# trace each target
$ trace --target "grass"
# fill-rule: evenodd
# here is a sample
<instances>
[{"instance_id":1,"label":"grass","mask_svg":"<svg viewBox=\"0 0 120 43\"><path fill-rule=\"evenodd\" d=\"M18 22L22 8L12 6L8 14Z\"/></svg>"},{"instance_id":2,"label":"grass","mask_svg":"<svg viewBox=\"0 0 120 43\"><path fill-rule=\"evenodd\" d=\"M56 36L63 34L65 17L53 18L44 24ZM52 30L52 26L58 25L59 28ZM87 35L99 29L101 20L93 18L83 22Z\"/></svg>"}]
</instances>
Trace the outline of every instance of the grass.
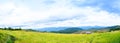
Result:
<instances>
[{"instance_id":1,"label":"grass","mask_svg":"<svg viewBox=\"0 0 120 43\"><path fill-rule=\"evenodd\" d=\"M0 43L13 43L13 41L14 41L12 36L7 34L0 33Z\"/></svg>"},{"instance_id":2,"label":"grass","mask_svg":"<svg viewBox=\"0 0 120 43\"><path fill-rule=\"evenodd\" d=\"M86 34L63 34L51 33L47 33L33 32L19 31L14 31L0 30L0 33L4 34L8 34L14 36L16 38L15 43L120 43L120 31L110 32L104 33L100 33Z\"/></svg>"},{"instance_id":3,"label":"grass","mask_svg":"<svg viewBox=\"0 0 120 43\"><path fill-rule=\"evenodd\" d=\"M0 43L2 43L6 42L6 40L8 36L5 34L0 33Z\"/></svg>"}]
</instances>

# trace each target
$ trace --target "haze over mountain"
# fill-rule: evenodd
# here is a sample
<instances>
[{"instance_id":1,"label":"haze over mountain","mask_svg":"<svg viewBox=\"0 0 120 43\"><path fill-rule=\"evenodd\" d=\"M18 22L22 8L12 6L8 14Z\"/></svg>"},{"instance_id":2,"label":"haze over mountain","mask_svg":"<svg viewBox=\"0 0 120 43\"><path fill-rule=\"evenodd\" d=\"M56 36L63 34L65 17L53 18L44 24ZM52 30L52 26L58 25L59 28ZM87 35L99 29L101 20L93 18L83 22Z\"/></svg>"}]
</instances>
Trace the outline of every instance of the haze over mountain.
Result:
<instances>
[{"instance_id":1,"label":"haze over mountain","mask_svg":"<svg viewBox=\"0 0 120 43\"><path fill-rule=\"evenodd\" d=\"M70 27L47 27L43 28L39 28L34 30L43 31L56 31L63 30L68 28Z\"/></svg>"},{"instance_id":2,"label":"haze over mountain","mask_svg":"<svg viewBox=\"0 0 120 43\"><path fill-rule=\"evenodd\" d=\"M78 33L79 34L80 33L91 32L89 33L94 32L100 32L98 33L109 32L119 30L120 30L120 25L117 25L113 26L102 26L104 27L100 26L92 26L78 27L51 27L40 29L36 30L41 32L44 31L42 32L47 32L60 33Z\"/></svg>"},{"instance_id":3,"label":"haze over mountain","mask_svg":"<svg viewBox=\"0 0 120 43\"><path fill-rule=\"evenodd\" d=\"M38 28L34 30L43 31L54 31L65 30L69 28L73 28L71 27L47 27L43 28ZM97 29L106 27L108 26L79 26L74 28L81 28L83 30L87 30L93 28Z\"/></svg>"}]
</instances>

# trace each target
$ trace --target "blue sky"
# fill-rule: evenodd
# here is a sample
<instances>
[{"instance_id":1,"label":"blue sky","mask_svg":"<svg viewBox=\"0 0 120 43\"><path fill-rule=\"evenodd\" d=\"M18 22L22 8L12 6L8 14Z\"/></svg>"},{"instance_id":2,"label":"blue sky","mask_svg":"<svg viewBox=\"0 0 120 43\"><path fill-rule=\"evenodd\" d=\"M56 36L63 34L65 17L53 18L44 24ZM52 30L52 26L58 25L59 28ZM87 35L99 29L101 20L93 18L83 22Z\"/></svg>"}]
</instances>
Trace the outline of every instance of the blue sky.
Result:
<instances>
[{"instance_id":1,"label":"blue sky","mask_svg":"<svg viewBox=\"0 0 120 43\"><path fill-rule=\"evenodd\" d=\"M0 0L0 27L14 27L31 28L35 28L52 27L56 27L71 26L75 27L76 26L103 26L120 25L120 1L118 0Z\"/></svg>"}]
</instances>

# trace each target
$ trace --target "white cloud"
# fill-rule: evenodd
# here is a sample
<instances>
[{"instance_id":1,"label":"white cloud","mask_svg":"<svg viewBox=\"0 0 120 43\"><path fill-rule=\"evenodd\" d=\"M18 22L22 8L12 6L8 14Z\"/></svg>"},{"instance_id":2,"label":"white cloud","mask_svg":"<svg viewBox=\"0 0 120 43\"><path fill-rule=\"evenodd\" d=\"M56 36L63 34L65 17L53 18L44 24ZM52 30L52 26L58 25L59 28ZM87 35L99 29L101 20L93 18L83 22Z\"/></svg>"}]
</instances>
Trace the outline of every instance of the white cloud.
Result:
<instances>
[{"instance_id":1,"label":"white cloud","mask_svg":"<svg viewBox=\"0 0 120 43\"><path fill-rule=\"evenodd\" d=\"M52 23L48 25L49 24L43 24L38 26L38 27L41 26L52 27L57 26L55 27L62 26L96 26L94 25L103 26L107 26L116 25L120 25L120 19L119 21L120 17L114 13L110 13L106 11L101 10L97 11L99 10L96 11L95 9L90 9L92 8L88 9L84 8L84 10L79 12L79 13L80 14L77 16L82 17L80 16L79 16L79 15L83 15L85 16L81 18L76 18L68 20L55 22L56 23ZM81 9L76 9L79 10Z\"/></svg>"},{"instance_id":2,"label":"white cloud","mask_svg":"<svg viewBox=\"0 0 120 43\"><path fill-rule=\"evenodd\" d=\"M97 25L102 25L100 26L107 25L120 25L120 17L115 14L116 13L111 13L107 11L102 10L98 7L92 7L88 6L84 7L78 7L74 6L71 2L67 0L63 0L59 1L55 0L55 3L50 5L43 5L46 3L40 3L42 4L37 6L41 8L36 8L39 10L33 10L29 7L31 6L21 5L17 5L17 6L13 3L7 3L3 5L0 5L1 6L3 7L0 7L0 25L11 26L28 25L24 27L24 26L22 27L27 28L36 28L34 27L38 28L45 27L62 26L85 26L92 25L90 26ZM1 12L3 11L6 13Z\"/></svg>"}]
</instances>

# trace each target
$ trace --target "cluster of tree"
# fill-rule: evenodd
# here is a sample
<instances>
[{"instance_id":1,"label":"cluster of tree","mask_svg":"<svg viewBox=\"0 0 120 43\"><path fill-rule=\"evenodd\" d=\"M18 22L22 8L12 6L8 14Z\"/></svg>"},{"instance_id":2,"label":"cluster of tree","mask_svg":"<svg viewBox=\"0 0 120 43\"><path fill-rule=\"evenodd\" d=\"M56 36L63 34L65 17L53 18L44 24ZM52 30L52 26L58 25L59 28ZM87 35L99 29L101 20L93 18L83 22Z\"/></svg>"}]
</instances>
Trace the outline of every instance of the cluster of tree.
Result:
<instances>
[{"instance_id":1,"label":"cluster of tree","mask_svg":"<svg viewBox=\"0 0 120 43\"><path fill-rule=\"evenodd\" d=\"M41 31L34 30L32 29L28 29L16 28L8 27L4 27L6 28L0 28L0 30L6 30L17 31L17 30L28 31L40 32L43 32Z\"/></svg>"},{"instance_id":2,"label":"cluster of tree","mask_svg":"<svg viewBox=\"0 0 120 43\"><path fill-rule=\"evenodd\" d=\"M23 30L20 28L15 28L7 27L9 28L4 27L6 28L0 28L2 30Z\"/></svg>"}]
</instances>

